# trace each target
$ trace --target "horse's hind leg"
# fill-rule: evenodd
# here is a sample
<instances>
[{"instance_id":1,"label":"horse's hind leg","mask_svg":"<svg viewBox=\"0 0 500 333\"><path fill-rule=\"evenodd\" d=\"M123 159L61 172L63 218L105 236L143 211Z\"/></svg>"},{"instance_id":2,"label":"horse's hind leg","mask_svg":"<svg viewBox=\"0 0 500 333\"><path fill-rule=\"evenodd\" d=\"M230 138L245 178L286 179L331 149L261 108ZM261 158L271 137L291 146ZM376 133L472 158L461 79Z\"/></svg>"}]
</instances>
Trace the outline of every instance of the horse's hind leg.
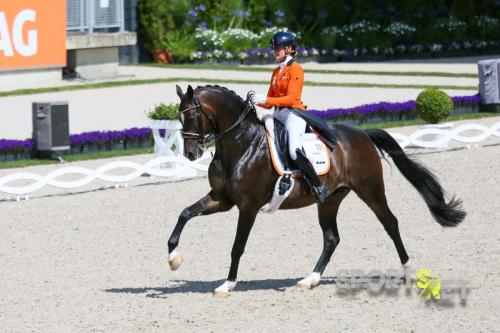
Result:
<instances>
[{"instance_id":1,"label":"horse's hind leg","mask_svg":"<svg viewBox=\"0 0 500 333\"><path fill-rule=\"evenodd\" d=\"M337 225L337 214L341 202L350 191L346 188L340 188L329 197L326 202L318 206L318 210L319 222L323 232L323 241L324 241L322 253L311 275L297 283L298 287L309 289L316 287L319 283L322 275L335 249L338 245L340 241Z\"/></svg>"},{"instance_id":2,"label":"horse's hind leg","mask_svg":"<svg viewBox=\"0 0 500 333\"><path fill-rule=\"evenodd\" d=\"M409 258L402 241L399 230L398 221L389 208L386 199L383 183L377 182L379 184L364 187L362 191L354 189L357 194L370 208L375 214L393 241L399 256L400 260L403 265L406 264Z\"/></svg>"},{"instance_id":3,"label":"horse's hind leg","mask_svg":"<svg viewBox=\"0 0 500 333\"><path fill-rule=\"evenodd\" d=\"M192 205L184 209L178 219L178 221L168 241L169 253L169 265L172 270L176 270L180 265L182 260L180 254L175 249L177 248L182 231L187 222L193 217L203 215L208 215L213 213L226 211L232 208L235 205L222 199L219 194L212 190L205 196Z\"/></svg>"}]
</instances>

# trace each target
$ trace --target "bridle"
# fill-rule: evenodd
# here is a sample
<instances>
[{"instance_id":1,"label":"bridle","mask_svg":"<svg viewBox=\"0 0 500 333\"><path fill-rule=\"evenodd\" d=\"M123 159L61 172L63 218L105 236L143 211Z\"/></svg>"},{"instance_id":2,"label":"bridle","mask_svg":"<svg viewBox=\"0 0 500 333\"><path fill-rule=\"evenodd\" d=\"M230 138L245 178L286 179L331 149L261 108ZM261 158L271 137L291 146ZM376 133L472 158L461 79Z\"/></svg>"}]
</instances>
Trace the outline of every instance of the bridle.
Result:
<instances>
[{"instance_id":1,"label":"bridle","mask_svg":"<svg viewBox=\"0 0 500 333\"><path fill-rule=\"evenodd\" d=\"M247 99L246 106L244 111L236 121L235 123L225 130L219 133L216 133L218 129L215 121L212 115L204 111L198 97L193 93L193 100L194 106L179 111L179 119L182 125L184 125L182 119L181 115L189 111L194 109L196 110L197 126L199 133L191 132L186 132L181 129L181 134L184 139L195 139L200 147L207 142L211 140L217 141L240 124L251 110L255 111L255 107ZM209 121L212 127L210 131L206 133L203 125L203 121L202 116L205 116Z\"/></svg>"}]
</instances>

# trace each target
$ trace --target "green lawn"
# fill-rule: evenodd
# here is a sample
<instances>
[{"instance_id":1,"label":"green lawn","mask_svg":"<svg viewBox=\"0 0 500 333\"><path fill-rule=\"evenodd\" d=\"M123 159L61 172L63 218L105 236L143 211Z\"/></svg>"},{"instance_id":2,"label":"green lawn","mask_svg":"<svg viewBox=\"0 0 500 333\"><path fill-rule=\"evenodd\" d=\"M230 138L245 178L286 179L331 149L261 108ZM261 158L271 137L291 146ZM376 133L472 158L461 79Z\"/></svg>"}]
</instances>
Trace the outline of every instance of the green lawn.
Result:
<instances>
[{"instance_id":1,"label":"green lawn","mask_svg":"<svg viewBox=\"0 0 500 333\"><path fill-rule=\"evenodd\" d=\"M70 91L90 89L98 89L136 85L155 84L175 82L194 82L198 83L203 82L209 84L254 84L269 85L269 80L243 80L221 79L205 78L201 77L197 78L190 78L176 77L174 78L151 79L139 80L114 81L67 86L26 89L21 89L17 90L0 92L0 97L46 93L66 91ZM348 83L322 82L304 81L305 86L341 87L366 88L380 88L403 89L423 89L432 88L456 90L470 90L477 91L478 86L444 85L412 84L386 84L364 83Z\"/></svg>"},{"instance_id":2,"label":"green lawn","mask_svg":"<svg viewBox=\"0 0 500 333\"><path fill-rule=\"evenodd\" d=\"M420 119L413 119L415 120L400 121L388 122L372 124L363 124L358 127L363 129L372 128L385 128L383 129L407 126L422 125L426 123ZM496 117L500 116L500 113L492 113L483 112L479 113L475 113L459 115L451 115L441 122L455 121L471 119L475 119L492 117Z\"/></svg>"},{"instance_id":3,"label":"green lawn","mask_svg":"<svg viewBox=\"0 0 500 333\"><path fill-rule=\"evenodd\" d=\"M438 72L405 71L373 71L351 70L306 69L306 73L331 74L367 75L399 76L414 76L437 77L475 78L479 76L474 73L460 73ZM188 69L218 70L223 71L261 72L270 72L270 67L254 66L219 65L215 64L213 65L181 64L167 64L165 65L153 63L147 63L145 64L140 64L137 66L147 66L165 68Z\"/></svg>"},{"instance_id":4,"label":"green lawn","mask_svg":"<svg viewBox=\"0 0 500 333\"><path fill-rule=\"evenodd\" d=\"M153 154L153 147L147 147L145 148L139 148L122 150L108 151L104 151L91 153L87 153L68 155L63 156L63 159L68 162L101 159L126 156L145 154ZM23 167L43 165L52 164L56 164L61 163L57 160L53 159L26 159L28 160L5 161L0 161L0 169L17 168Z\"/></svg>"}]
</instances>

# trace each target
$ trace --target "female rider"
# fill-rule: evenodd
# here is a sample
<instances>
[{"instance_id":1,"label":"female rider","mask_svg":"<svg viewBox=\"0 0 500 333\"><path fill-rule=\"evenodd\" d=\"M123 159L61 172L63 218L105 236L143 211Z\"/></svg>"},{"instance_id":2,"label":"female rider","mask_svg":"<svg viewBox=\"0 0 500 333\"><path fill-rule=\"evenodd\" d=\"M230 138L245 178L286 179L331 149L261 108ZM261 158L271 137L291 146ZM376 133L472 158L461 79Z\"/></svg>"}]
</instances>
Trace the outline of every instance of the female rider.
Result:
<instances>
[{"instance_id":1,"label":"female rider","mask_svg":"<svg viewBox=\"0 0 500 333\"><path fill-rule=\"evenodd\" d=\"M270 109L274 106L274 117L284 124L288 134L289 152L291 157L296 165L305 175L306 181L311 187L316 196L316 201L321 203L325 200L327 193L326 187L322 183L316 173L312 164L306 157L302 147L303 135L305 132L307 123L304 119L296 114L296 112L305 112L306 107L301 100L301 96L304 83L304 72L301 66L293 58L296 52L297 45L294 36L288 32L279 32L274 34L271 40L270 45L274 53L275 59L279 66L273 71L270 87L268 91L267 97L261 94L251 93L250 98L252 102L266 109ZM262 111L259 118L262 120Z\"/></svg>"}]
</instances>

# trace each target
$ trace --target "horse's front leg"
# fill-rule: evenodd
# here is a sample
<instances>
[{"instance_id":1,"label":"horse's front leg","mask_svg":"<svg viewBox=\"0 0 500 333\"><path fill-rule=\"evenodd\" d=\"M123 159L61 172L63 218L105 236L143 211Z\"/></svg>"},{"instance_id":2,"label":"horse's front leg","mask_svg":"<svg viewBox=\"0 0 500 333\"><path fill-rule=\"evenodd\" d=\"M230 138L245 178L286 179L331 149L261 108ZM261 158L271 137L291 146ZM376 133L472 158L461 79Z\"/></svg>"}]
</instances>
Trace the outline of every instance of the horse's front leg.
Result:
<instances>
[{"instance_id":1,"label":"horse's front leg","mask_svg":"<svg viewBox=\"0 0 500 333\"><path fill-rule=\"evenodd\" d=\"M232 208L234 204L222 199L220 194L212 190L204 197L192 205L184 209L180 215L177 223L168 241L169 255L169 263L171 270L176 270L180 265L182 261L180 254L176 251L183 228L190 219L196 216L207 215L214 213L226 211Z\"/></svg>"},{"instance_id":2,"label":"horse's front leg","mask_svg":"<svg viewBox=\"0 0 500 333\"><path fill-rule=\"evenodd\" d=\"M255 221L258 209L254 208L248 209L240 209L237 230L231 254L231 264L227 280L219 287L214 292L214 296L222 298L229 296L230 291L232 291L236 285L237 273L240 259L243 253L251 230Z\"/></svg>"}]
</instances>

